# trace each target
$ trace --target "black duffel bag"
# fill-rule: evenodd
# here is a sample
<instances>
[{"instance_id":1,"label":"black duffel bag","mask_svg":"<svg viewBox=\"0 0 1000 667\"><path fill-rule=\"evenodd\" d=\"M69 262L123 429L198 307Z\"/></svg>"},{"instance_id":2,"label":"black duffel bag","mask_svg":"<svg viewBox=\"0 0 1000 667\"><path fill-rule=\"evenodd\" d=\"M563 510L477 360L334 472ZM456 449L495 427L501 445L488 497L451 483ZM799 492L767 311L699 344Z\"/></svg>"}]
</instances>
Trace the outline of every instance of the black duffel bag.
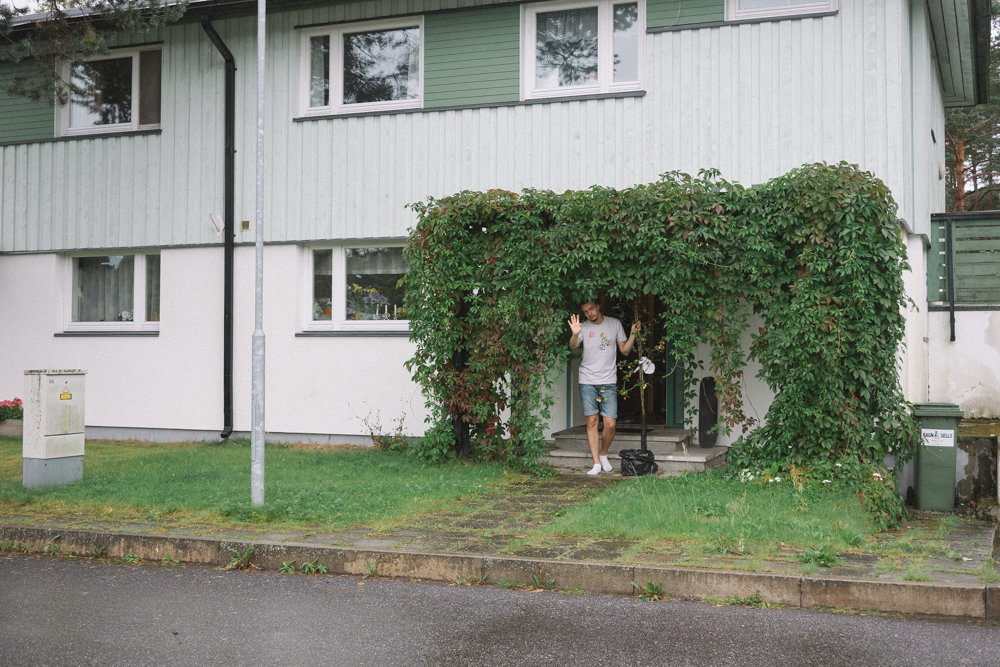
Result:
<instances>
[{"instance_id":1,"label":"black duffel bag","mask_svg":"<svg viewBox=\"0 0 1000 667\"><path fill-rule=\"evenodd\" d=\"M621 459L620 471L622 476L641 476L654 473L658 471L658 464L655 462L653 452L646 450L646 451L634 449L624 449L619 451L619 455Z\"/></svg>"}]
</instances>

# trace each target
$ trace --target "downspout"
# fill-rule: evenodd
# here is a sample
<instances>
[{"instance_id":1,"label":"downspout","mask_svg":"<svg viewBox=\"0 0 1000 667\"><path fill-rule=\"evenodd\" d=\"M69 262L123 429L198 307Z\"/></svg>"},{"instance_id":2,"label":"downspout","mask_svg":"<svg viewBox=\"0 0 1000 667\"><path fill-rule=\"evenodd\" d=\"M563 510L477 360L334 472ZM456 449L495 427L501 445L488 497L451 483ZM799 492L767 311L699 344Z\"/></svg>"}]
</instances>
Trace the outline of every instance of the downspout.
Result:
<instances>
[{"instance_id":1,"label":"downspout","mask_svg":"<svg viewBox=\"0 0 1000 667\"><path fill-rule=\"evenodd\" d=\"M234 356L233 333L234 253L235 222L234 216L235 146L235 59L212 25L209 16L202 17L202 27L225 61L225 94L224 115L225 133L224 166L224 321L223 399L224 427L219 439L227 440L233 432L233 360Z\"/></svg>"}]
</instances>

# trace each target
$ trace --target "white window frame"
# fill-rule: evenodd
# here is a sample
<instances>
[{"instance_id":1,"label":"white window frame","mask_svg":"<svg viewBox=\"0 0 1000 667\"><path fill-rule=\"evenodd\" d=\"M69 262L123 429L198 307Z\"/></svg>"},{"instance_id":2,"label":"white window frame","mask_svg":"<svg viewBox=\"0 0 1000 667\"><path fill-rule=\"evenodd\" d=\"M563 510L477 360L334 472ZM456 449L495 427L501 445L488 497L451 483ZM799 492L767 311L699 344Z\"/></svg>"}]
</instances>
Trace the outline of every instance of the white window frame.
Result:
<instances>
[{"instance_id":1,"label":"white window frame","mask_svg":"<svg viewBox=\"0 0 1000 667\"><path fill-rule=\"evenodd\" d=\"M374 21L316 28L303 31L301 35L299 99L302 116L318 116L421 108L423 104L424 72L424 40L425 36L423 16L417 15L398 19ZM345 35L357 33L399 29L416 27L419 33L417 96L408 99L348 104L343 103L343 47ZM319 36L330 36L329 62L330 76L329 104L324 106L310 106L310 86L311 66L310 39Z\"/></svg>"},{"instance_id":2,"label":"white window frame","mask_svg":"<svg viewBox=\"0 0 1000 667\"><path fill-rule=\"evenodd\" d=\"M370 239L372 240L329 245L302 246L303 288L299 291L303 298L300 310L302 314L302 332L409 332L409 320L349 320L345 317L347 305L346 292L347 285L346 272L346 250L353 248L402 248L406 243L401 240ZM324 250L331 250L332 289L331 320L317 320L313 319L314 252Z\"/></svg>"},{"instance_id":3,"label":"white window frame","mask_svg":"<svg viewBox=\"0 0 1000 667\"><path fill-rule=\"evenodd\" d=\"M740 10L739 5L739 0L726 0L726 19L731 21L753 19L763 19L789 17L805 14L811 14L835 11L838 9L838 0L803 0L792 5L784 5L766 8Z\"/></svg>"},{"instance_id":4,"label":"white window frame","mask_svg":"<svg viewBox=\"0 0 1000 667\"><path fill-rule=\"evenodd\" d=\"M613 44L613 6L619 4L633 4L626 0L583 0L574 2L542 2L522 5L521 34L522 71L521 76L522 99L539 99L590 95L642 90L644 78L644 45L646 29L646 9L644 0L636 0L638 14L637 81L614 83ZM596 84L547 88L536 88L536 66L537 14L566 10L589 8L598 7L598 80Z\"/></svg>"},{"instance_id":5,"label":"white window frame","mask_svg":"<svg viewBox=\"0 0 1000 667\"><path fill-rule=\"evenodd\" d=\"M77 62L88 62L132 58L132 87L131 91L132 103L132 122L102 125L94 125L83 127L70 127L71 102L58 106L60 128L62 136L86 135L157 129L161 127L160 123L141 125L139 121L140 105L140 53L147 51L161 51L161 87L162 85L162 48L158 45L153 47L116 50L107 55L83 59ZM73 62L64 62L61 67L62 75L65 81L71 81ZM161 113L162 109L162 87L161 89Z\"/></svg>"},{"instance_id":6,"label":"white window frame","mask_svg":"<svg viewBox=\"0 0 1000 667\"><path fill-rule=\"evenodd\" d=\"M65 256L64 267L64 277L62 283L65 287L66 296L63 300L65 305L64 332L159 332L160 321L146 320L146 256L151 255L161 255L160 279L161 295L161 314L162 312L162 255L158 252L130 252L109 250L100 252L76 253ZM86 257L117 256L133 256L133 321L73 321L73 315L75 276L78 258Z\"/></svg>"}]
</instances>

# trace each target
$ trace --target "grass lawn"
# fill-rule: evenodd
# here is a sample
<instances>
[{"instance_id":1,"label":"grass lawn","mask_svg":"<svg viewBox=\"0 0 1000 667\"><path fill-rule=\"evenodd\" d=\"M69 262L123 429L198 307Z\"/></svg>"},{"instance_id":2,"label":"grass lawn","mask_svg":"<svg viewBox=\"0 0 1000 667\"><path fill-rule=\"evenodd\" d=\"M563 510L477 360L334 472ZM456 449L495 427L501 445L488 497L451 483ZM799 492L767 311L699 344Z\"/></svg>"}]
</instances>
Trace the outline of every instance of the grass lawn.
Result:
<instances>
[{"instance_id":1,"label":"grass lawn","mask_svg":"<svg viewBox=\"0 0 1000 667\"><path fill-rule=\"evenodd\" d=\"M857 551L876 532L854 494L819 487L797 491L791 484L773 485L744 484L717 474L700 474L668 478L643 477L617 486L585 504L576 507L550 524L543 532L547 535L636 540L651 550L659 541L696 548L704 553L767 555L782 548Z\"/></svg>"},{"instance_id":2,"label":"grass lawn","mask_svg":"<svg viewBox=\"0 0 1000 667\"><path fill-rule=\"evenodd\" d=\"M461 464L428 466L408 457L361 448L266 446L265 506L253 507L250 501L250 443L200 444L196 443L146 444L87 441L82 482L55 488L28 491L22 487L22 455L20 438L0 438L0 517L25 516L32 517L55 516L93 521L141 522L214 527L258 527L269 531L306 527L311 530L336 530L361 524L383 530L409 518L506 485L511 478L501 466Z\"/></svg>"},{"instance_id":3,"label":"grass lawn","mask_svg":"<svg viewBox=\"0 0 1000 667\"><path fill-rule=\"evenodd\" d=\"M468 464L425 465L405 455L364 448L267 445L265 506L253 507L250 501L250 447L248 442L155 444L87 441L82 482L55 488L27 491L21 484L21 439L0 437L0 523L26 523L45 518L69 520L82 529L94 524L156 524L197 533L233 529L252 534L275 532L331 532L361 525L375 533L406 527L413 518L434 529L467 531L470 539L484 539L508 525L519 525L516 545L538 545L575 539L632 541L632 554L685 554L692 565L717 558L798 560L809 565L829 565L845 552L880 554L887 569L913 559L946 556L945 535L962 520L950 515L920 517L902 530L878 532L853 493L818 485L797 489L791 484L745 484L718 474L694 474L671 478L644 477L586 489L562 478L561 485L510 471L498 465ZM489 528L479 527L484 509L490 509Z\"/></svg>"}]
</instances>

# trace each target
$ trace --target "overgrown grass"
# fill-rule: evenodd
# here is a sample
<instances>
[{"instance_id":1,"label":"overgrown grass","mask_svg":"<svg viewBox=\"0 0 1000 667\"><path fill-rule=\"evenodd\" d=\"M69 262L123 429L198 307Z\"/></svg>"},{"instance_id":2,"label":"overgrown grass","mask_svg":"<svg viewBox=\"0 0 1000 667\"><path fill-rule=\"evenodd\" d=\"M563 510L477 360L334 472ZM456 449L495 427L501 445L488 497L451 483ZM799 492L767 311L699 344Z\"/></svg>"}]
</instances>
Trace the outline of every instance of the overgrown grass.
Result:
<instances>
[{"instance_id":1,"label":"overgrown grass","mask_svg":"<svg viewBox=\"0 0 1000 667\"><path fill-rule=\"evenodd\" d=\"M219 526L256 526L270 530L307 527L316 530L333 530L359 525L385 529L439 506L452 504L462 498L490 491L506 483L508 476L499 465L426 465L410 457L362 448L266 446L265 506L253 507L250 501L250 451L248 443L202 444L132 444L87 441L83 481L53 489L24 490L21 480L21 440L0 437L0 515L43 515L117 522L155 522Z\"/></svg>"},{"instance_id":2,"label":"overgrown grass","mask_svg":"<svg viewBox=\"0 0 1000 667\"><path fill-rule=\"evenodd\" d=\"M683 544L697 544L720 553L748 555L774 552L783 546L793 549L821 549L827 552L857 550L875 530L854 494L821 488L796 489L791 485L763 485L747 484L718 475L699 474L668 478L644 477L619 485L553 521L544 531L547 535L581 535L599 539L645 540L648 546L665 537Z\"/></svg>"}]
</instances>

